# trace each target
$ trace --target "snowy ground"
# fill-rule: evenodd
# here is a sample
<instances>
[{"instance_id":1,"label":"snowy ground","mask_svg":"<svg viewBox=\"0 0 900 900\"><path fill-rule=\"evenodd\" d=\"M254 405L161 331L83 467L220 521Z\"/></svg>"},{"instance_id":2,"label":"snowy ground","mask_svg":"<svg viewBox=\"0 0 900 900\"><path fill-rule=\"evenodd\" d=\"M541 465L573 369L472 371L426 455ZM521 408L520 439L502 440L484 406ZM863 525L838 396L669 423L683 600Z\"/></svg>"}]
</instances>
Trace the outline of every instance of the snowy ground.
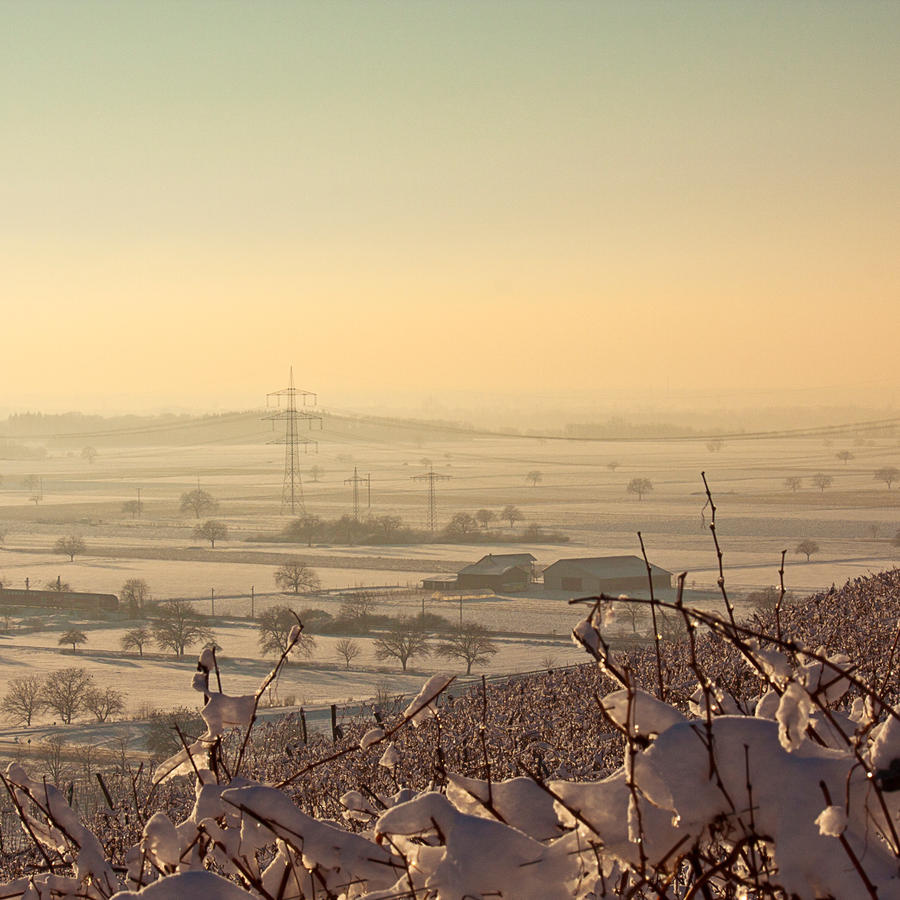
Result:
<instances>
[{"instance_id":1,"label":"snowy ground","mask_svg":"<svg viewBox=\"0 0 900 900\"><path fill-rule=\"evenodd\" d=\"M130 577L148 580L155 598L190 597L201 612L218 616L249 616L251 587L257 610L292 599L276 592L273 576L279 558L315 559L323 588L417 585L424 576L454 569L487 553L532 551L541 567L563 557L640 553L636 532L642 532L651 561L676 573L686 570L690 601L715 607L718 570L700 472L705 470L715 496L728 588L738 594L777 583L782 550L787 549L786 588L806 592L898 564L900 551L890 543L900 519L900 494L873 479L874 469L898 463L897 441L886 437L823 443L820 439L727 442L720 452L710 452L702 442L577 443L510 438L428 444L356 442L345 436L330 444L325 435L315 462L325 470L320 483L304 478L306 508L325 519L348 513L352 496L344 481L355 466L372 477L372 515L396 515L417 528L425 523L425 491L411 477L423 471L425 457L450 480L438 484L438 520L445 523L455 513L517 505L528 522L568 534L571 542L559 545L478 543L372 547L300 546L259 540L282 529L288 518L279 514L283 458L267 444L103 449L92 466L76 453L53 450L41 461L2 461L0 493L0 580L9 587L41 586L60 577L77 589L116 593ZM76 656L59 650L55 642L68 621L57 617L40 632L16 632L0 639L0 683L28 671L45 672L64 665L83 665L127 693L129 710L194 703L188 680L193 662L157 656L139 660L118 651L123 623L83 622L89 642ZM464 618L495 629L529 636L505 637L486 671L499 673L536 669L547 656L561 664L581 658L566 638L578 614L562 596L465 599ZM399 690L415 686L422 676L401 677L398 666L374 659L370 639L359 639L364 652L347 674L334 649L335 638L320 637L314 659L288 669L279 691L309 705L372 696L387 684ZM251 691L267 665L259 660L252 625L229 622L215 626L232 692ZM228 524L231 536L213 551L191 533L198 520L179 513L179 496L199 483L221 502L216 516ZM459 602L419 594L386 601L378 612L400 614L427 610L457 621ZM72 562L52 552L54 540L71 533L83 537L90 552ZM651 478L654 489L641 501L624 490L633 477ZM43 500L35 505L21 482L38 471L44 483ZM814 539L821 548L810 563L793 551L799 540ZM122 512L122 502L136 498L138 488L146 508L138 520ZM295 604L338 611L336 598L298 598ZM821 492L811 487L810 475L821 471L833 476L833 485ZM801 476L803 489L794 493L783 486L786 476ZM524 480L526 471L541 470L543 479L533 487ZM835 453L850 447L855 458L839 463ZM413 661L420 673L434 668L426 659ZM180 553L203 558L166 559Z\"/></svg>"}]
</instances>

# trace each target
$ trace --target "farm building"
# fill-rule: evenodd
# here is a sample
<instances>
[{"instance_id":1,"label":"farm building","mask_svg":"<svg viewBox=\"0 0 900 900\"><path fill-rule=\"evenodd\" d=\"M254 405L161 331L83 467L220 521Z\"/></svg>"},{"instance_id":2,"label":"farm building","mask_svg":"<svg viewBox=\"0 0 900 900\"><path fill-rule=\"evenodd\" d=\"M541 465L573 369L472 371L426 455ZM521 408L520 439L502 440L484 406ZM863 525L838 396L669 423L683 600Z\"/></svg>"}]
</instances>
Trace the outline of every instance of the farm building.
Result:
<instances>
[{"instance_id":1,"label":"farm building","mask_svg":"<svg viewBox=\"0 0 900 900\"><path fill-rule=\"evenodd\" d=\"M440 591L452 591L457 587L456 576L444 575L437 575L422 580L421 584L425 590Z\"/></svg>"},{"instance_id":2,"label":"farm building","mask_svg":"<svg viewBox=\"0 0 900 900\"><path fill-rule=\"evenodd\" d=\"M525 590L533 579L533 565L535 558L531 553L521 553L517 554L489 554L475 563L460 570L455 583L458 588L486 588L501 592Z\"/></svg>"},{"instance_id":3,"label":"farm building","mask_svg":"<svg viewBox=\"0 0 900 900\"><path fill-rule=\"evenodd\" d=\"M119 603L117 596L112 594L48 590L33 590L9 589L0 587L0 606L43 607L52 608L106 611L117 610Z\"/></svg>"},{"instance_id":4,"label":"farm building","mask_svg":"<svg viewBox=\"0 0 900 900\"><path fill-rule=\"evenodd\" d=\"M592 594L614 594L647 590L649 586L646 565L641 558L632 555L585 558L561 559L547 567L543 573L544 585L547 589ZM672 573L651 564L651 575L654 588L670 588Z\"/></svg>"}]
</instances>

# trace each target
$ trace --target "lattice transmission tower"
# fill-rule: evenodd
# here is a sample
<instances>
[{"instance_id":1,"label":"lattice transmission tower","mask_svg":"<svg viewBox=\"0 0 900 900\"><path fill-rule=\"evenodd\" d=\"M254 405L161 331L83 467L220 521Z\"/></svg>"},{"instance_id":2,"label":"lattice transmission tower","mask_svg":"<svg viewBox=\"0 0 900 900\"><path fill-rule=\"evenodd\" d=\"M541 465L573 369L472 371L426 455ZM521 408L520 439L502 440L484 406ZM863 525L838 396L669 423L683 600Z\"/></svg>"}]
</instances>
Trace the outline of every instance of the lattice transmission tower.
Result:
<instances>
[{"instance_id":1,"label":"lattice transmission tower","mask_svg":"<svg viewBox=\"0 0 900 900\"><path fill-rule=\"evenodd\" d=\"M432 466L428 472L413 476L411 476L413 480L424 481L428 482L428 524L429 530L433 533L436 527L436 510L435 483L438 481L449 480L451 476L435 473Z\"/></svg>"},{"instance_id":2,"label":"lattice transmission tower","mask_svg":"<svg viewBox=\"0 0 900 900\"><path fill-rule=\"evenodd\" d=\"M322 417L306 408L316 406L317 394L295 388L292 366L290 372L290 382L287 388L267 394L267 407L278 407L277 411L265 416L264 420L273 421L273 430L277 421L283 421L285 425L285 435L268 443L285 445L284 477L281 504L281 514L289 509L290 515L305 514L305 507L299 461L299 447L303 445L305 454L313 447L317 452L318 442L301 435L301 425L305 424L307 430L311 430L316 423L322 428ZM301 403L298 409L298 397Z\"/></svg>"},{"instance_id":3,"label":"lattice transmission tower","mask_svg":"<svg viewBox=\"0 0 900 900\"><path fill-rule=\"evenodd\" d=\"M358 521L360 508L360 485L365 484L367 491L367 509L371 509L371 484L370 473L365 476L360 476L356 467L354 467L354 473L352 477L344 480L344 484L352 484L353 490L353 518Z\"/></svg>"}]
</instances>

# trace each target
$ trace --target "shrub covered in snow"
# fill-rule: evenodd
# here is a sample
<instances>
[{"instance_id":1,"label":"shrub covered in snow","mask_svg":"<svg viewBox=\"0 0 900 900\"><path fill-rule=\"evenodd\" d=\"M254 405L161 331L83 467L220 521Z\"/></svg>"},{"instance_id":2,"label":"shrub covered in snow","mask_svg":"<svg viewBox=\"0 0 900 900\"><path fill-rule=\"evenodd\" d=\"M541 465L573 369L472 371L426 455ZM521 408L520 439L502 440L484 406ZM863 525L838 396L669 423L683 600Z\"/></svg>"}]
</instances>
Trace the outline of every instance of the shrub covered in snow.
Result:
<instances>
[{"instance_id":1,"label":"shrub covered in snow","mask_svg":"<svg viewBox=\"0 0 900 900\"><path fill-rule=\"evenodd\" d=\"M686 639L680 644L661 643L645 652L614 653L604 633L604 618L617 600L593 597L572 635L595 662L583 670L555 673L450 699L453 679L435 675L401 714L349 727L341 742L302 741L295 718L254 728L258 700L287 657L287 652L254 696L234 697L222 692L214 651L203 651L194 681L206 730L155 769L148 802L114 804L98 827L86 827L58 790L12 764L2 780L37 851L35 870L0 888L0 898L304 898L460 900L464 898L741 897L900 897L900 729L894 672L900 572L872 577L745 624L721 617L673 603L646 600L654 617L680 621ZM857 604L878 622L838 627Z\"/></svg>"}]
</instances>

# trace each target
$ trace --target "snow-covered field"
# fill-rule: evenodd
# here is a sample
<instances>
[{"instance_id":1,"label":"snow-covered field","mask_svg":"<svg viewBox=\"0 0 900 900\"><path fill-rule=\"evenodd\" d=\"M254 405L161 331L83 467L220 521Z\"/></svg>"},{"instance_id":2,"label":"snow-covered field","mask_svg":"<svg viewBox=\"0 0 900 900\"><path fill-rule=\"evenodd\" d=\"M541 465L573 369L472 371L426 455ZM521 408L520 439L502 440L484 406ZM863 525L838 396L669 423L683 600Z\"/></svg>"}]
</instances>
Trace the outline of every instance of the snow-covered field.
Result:
<instances>
[{"instance_id":1,"label":"snow-covered field","mask_svg":"<svg viewBox=\"0 0 900 900\"><path fill-rule=\"evenodd\" d=\"M777 583L781 550L788 549L786 587L801 593L896 564L900 552L890 542L900 515L900 492L874 480L873 470L898 461L897 440L880 438L824 444L821 439L727 442L719 452L710 452L703 442L580 443L498 438L426 444L354 442L345 435L331 442L325 433L315 463L324 471L317 483L304 474L306 509L326 519L349 513L352 493L344 482L355 466L372 477L371 509L364 505L363 514L397 516L420 528L426 517L426 490L412 478L428 463L450 478L437 486L438 520L445 523L454 513L516 505L525 517L519 529L531 522L570 535L569 544L441 544L378 547L302 546L259 540L280 530L290 517L279 515L283 459L269 444L103 449L92 466L77 453L52 451L44 461L3 461L0 491L0 580L9 587L42 586L60 577L75 589L117 592L128 578L146 579L155 598L190 597L202 613L218 615L249 616L251 588L257 609L287 600L336 612L340 601L325 597L290 598L275 591L273 558L315 559L323 587L416 585L423 576L479 559L486 552L532 551L541 566L567 556L639 553L636 531L641 530L652 561L675 572L687 571L687 588L714 589L718 573L700 471L705 471L714 492L728 588L739 593ZM504 638L488 672L530 670L552 655L560 664L578 656L563 643L578 614L561 598L514 597L465 600L464 618L506 632L535 634L535 638ZM119 679L132 707L185 703L193 699L181 675L192 663L153 658L142 661L119 654L120 629L85 622L89 640L76 660L104 679ZM375 661L368 639L352 673L341 672L333 638L319 638L315 659L286 673L281 690L311 703L371 695L378 683L395 677L398 666ZM54 646L62 621L41 632L8 636L0 642L0 673L6 679L27 670L44 671L74 661ZM179 497L199 484L220 500L216 516L229 525L230 537L201 559L142 558L149 551L161 557L210 548L192 535L197 519L179 512ZM248 689L262 670L251 625L227 624L216 629L225 656L241 662L230 674L236 690ZM378 611L391 614L419 612L424 597L426 609L456 621L458 603L415 594L390 600ZM52 551L56 538L78 533L89 551L72 562ZM43 483L43 500L35 505L21 483L38 469ZM649 477L654 489L641 500L625 491L633 477ZM810 563L792 550L807 537L820 546ZM146 506L140 519L122 512L122 503L138 495ZM809 476L821 471L833 476L833 484L822 492L812 487ZM783 486L786 476L801 476L804 485L796 493ZM849 446L855 458L842 464L835 454ZM534 487L524 477L532 469L542 473ZM427 671L433 664L417 659L412 665Z\"/></svg>"},{"instance_id":2,"label":"snow-covered field","mask_svg":"<svg viewBox=\"0 0 900 900\"><path fill-rule=\"evenodd\" d=\"M127 695L128 711L133 714L148 708L165 709L181 705L196 705L197 695L191 688L191 676L196 664L196 652L188 652L182 660L150 651L144 659L118 649L124 629L81 626L89 640L77 652L56 646L59 630L14 635L0 638L0 677L9 678L25 670L42 675L67 666L82 666L92 673L97 684L115 686ZM464 672L457 661L416 657L408 666L414 677L402 677L398 662L376 660L371 637L354 638L362 651L347 670L334 645L340 638L318 635L312 657L288 666L279 680L278 693L282 698L293 697L298 705L340 703L373 697L382 685L401 692L420 682L423 674L435 670ZM229 690L235 693L252 692L270 668L273 661L261 659L257 644L257 631L253 626L228 622L214 627L215 638L222 650L219 655ZM558 638L497 638L498 652L487 666L476 670L490 674L539 670L544 659L551 656L557 666L583 661L584 656L563 634Z\"/></svg>"}]
</instances>

